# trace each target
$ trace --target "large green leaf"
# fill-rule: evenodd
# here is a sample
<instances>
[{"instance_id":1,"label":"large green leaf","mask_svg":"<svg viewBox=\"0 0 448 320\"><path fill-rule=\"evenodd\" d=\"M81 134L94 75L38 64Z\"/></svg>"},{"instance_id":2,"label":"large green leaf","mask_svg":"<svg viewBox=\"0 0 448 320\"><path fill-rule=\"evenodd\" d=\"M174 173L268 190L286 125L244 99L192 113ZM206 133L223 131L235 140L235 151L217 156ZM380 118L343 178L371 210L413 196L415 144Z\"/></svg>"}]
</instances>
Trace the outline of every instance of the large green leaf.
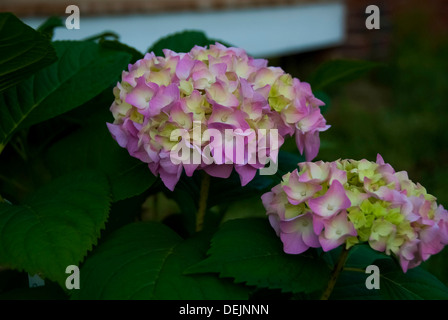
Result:
<instances>
[{"instance_id":1,"label":"large green leaf","mask_svg":"<svg viewBox=\"0 0 448 320\"><path fill-rule=\"evenodd\" d=\"M392 258L377 253L371 252L365 247L351 254L330 298L333 299L370 299L403 300L426 299L432 300L437 299L448 299L448 288L434 276L420 267L408 270L405 274ZM365 272L366 267L371 264L379 267L379 275L380 289L367 289L366 284L366 279L371 275ZM375 256L378 258L374 261Z\"/></svg>"},{"instance_id":2,"label":"large green leaf","mask_svg":"<svg viewBox=\"0 0 448 320\"><path fill-rule=\"evenodd\" d=\"M61 18L57 16L51 16L38 27L37 30L38 31L45 35L47 38L52 39L54 35L54 29L58 27L62 27L65 25L64 24Z\"/></svg>"},{"instance_id":3,"label":"large green leaf","mask_svg":"<svg viewBox=\"0 0 448 320\"><path fill-rule=\"evenodd\" d=\"M390 259L390 256L387 256L385 253L377 251L373 249L366 243L364 244L358 244L351 248L349 254L346 264L347 267L354 268L360 268L364 269L368 266L372 264L377 260L386 259ZM335 249L331 251L336 251Z\"/></svg>"},{"instance_id":4,"label":"large green leaf","mask_svg":"<svg viewBox=\"0 0 448 320\"><path fill-rule=\"evenodd\" d=\"M123 52L119 52L103 48L91 41L62 41L54 43L59 60L50 66L40 71L25 81L16 86L5 91L0 96L0 147L6 143L14 132L19 128L24 128L49 119L73 109L94 97L117 80L121 72L126 66L130 59L130 54Z\"/></svg>"},{"instance_id":5,"label":"large green leaf","mask_svg":"<svg viewBox=\"0 0 448 320\"><path fill-rule=\"evenodd\" d=\"M339 59L335 60L332 60L325 62L315 70L308 80L314 90L320 90L334 84L343 83L357 78L376 67L382 66L382 64L375 62L359 60L350 60Z\"/></svg>"},{"instance_id":6,"label":"large green leaf","mask_svg":"<svg viewBox=\"0 0 448 320\"><path fill-rule=\"evenodd\" d=\"M130 63L134 63L138 60L143 58L144 57L143 53L140 52L136 49L121 42L117 40L100 39L99 43L102 47L118 51L121 51L129 53L132 57Z\"/></svg>"},{"instance_id":7,"label":"large green leaf","mask_svg":"<svg viewBox=\"0 0 448 320\"><path fill-rule=\"evenodd\" d=\"M223 224L213 238L208 258L189 268L187 273L207 273L212 272L219 273L221 277L229 277L234 278L236 282L243 282L263 288L280 289L283 291L296 293L303 292L307 293L323 289L329 278L330 270L323 260L310 254L290 255L284 253L280 239L276 236L267 219L257 218L231 220Z\"/></svg>"},{"instance_id":8,"label":"large green leaf","mask_svg":"<svg viewBox=\"0 0 448 320\"><path fill-rule=\"evenodd\" d=\"M87 260L81 270L81 289L76 291L73 296L74 299L155 299L163 300L182 299L194 300L199 299L248 299L248 289L225 280L209 275L184 275L183 270L202 259L205 253L204 242L199 237L184 240L168 227L156 222L142 222L128 225L118 230L107 238Z\"/></svg>"},{"instance_id":9,"label":"large green leaf","mask_svg":"<svg viewBox=\"0 0 448 320\"><path fill-rule=\"evenodd\" d=\"M60 178L44 186L35 193L22 205L12 205L0 202L0 265L20 270L24 270L31 274L39 274L63 285L67 276L65 272L67 265L77 265L97 241L108 215L109 207L109 189L106 177L95 172L89 171L85 172L77 172Z\"/></svg>"},{"instance_id":10,"label":"large green leaf","mask_svg":"<svg viewBox=\"0 0 448 320\"><path fill-rule=\"evenodd\" d=\"M258 198L272 187L278 181L271 176L266 175L262 176L257 173L252 181L243 187L239 176L234 169L230 176L226 178L210 177L210 183L209 192L207 200L207 208L212 210L208 210L205 216L204 228L216 228L221 221L229 206L237 206L241 205L240 201L254 198ZM183 224L189 233L195 233L196 216L198 208L198 202L200 195L201 181L205 173L201 171L194 173L192 177L188 177L184 173L181 177L173 192L169 192L169 196L173 198L178 204L181 209ZM231 217L238 216L238 212L233 211ZM255 206L256 209L263 208L260 201L259 206ZM253 216L254 211L252 210L249 216ZM241 196L241 193L245 195L244 200ZM239 208L241 211L245 209L241 206ZM250 208L254 209L252 205Z\"/></svg>"},{"instance_id":11,"label":"large green leaf","mask_svg":"<svg viewBox=\"0 0 448 320\"><path fill-rule=\"evenodd\" d=\"M130 156L127 151L119 146L110 134L104 121L101 125L95 124L82 128L70 135L54 144L47 152L47 158L50 170L54 174L58 175L81 169L95 169L100 170L107 174L110 181L113 201L122 200L139 194L147 190L157 178L151 173L147 165L139 160Z\"/></svg>"},{"instance_id":12,"label":"large green leaf","mask_svg":"<svg viewBox=\"0 0 448 320\"><path fill-rule=\"evenodd\" d=\"M386 260L379 260L377 264L381 272L381 282L380 289L382 296L388 299L404 299L408 300L413 299L429 299L431 300L438 299L448 300L448 288L435 277L425 270L419 267L409 270L405 273L390 259Z\"/></svg>"},{"instance_id":13,"label":"large green leaf","mask_svg":"<svg viewBox=\"0 0 448 320\"><path fill-rule=\"evenodd\" d=\"M219 40L213 39L208 38L204 32L195 30L187 30L180 32L169 35L160 39L151 46L148 50L148 52L154 52L158 56L163 56L163 49L169 49L176 52L189 52L195 45L200 46L208 46L217 42L218 42L229 47L231 45L225 42Z\"/></svg>"},{"instance_id":14,"label":"large green leaf","mask_svg":"<svg viewBox=\"0 0 448 320\"><path fill-rule=\"evenodd\" d=\"M15 85L21 81L29 77L34 73L43 68L56 61L57 59L55 51L51 44L50 40L44 35L36 31L21 21L11 13L5 12L1 12L0 18L0 92Z\"/></svg>"}]
</instances>

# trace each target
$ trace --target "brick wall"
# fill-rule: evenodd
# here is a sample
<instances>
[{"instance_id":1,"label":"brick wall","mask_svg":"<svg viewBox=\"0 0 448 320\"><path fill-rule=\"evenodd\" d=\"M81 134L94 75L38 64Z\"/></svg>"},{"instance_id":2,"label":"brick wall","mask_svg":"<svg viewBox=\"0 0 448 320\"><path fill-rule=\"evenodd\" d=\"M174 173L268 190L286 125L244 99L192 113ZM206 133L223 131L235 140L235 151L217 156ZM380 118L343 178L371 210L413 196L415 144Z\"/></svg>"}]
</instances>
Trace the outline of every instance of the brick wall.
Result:
<instances>
[{"instance_id":1,"label":"brick wall","mask_svg":"<svg viewBox=\"0 0 448 320\"><path fill-rule=\"evenodd\" d=\"M405 16L417 12L426 14L430 30L428 37L440 34L448 34L448 0L432 0L428 1L412 0L345 0L347 10L346 21L346 40L343 46L326 51L332 56L338 57L380 60L387 57L393 44L395 34L401 25L401 19ZM83 15L99 15L168 12L207 10L236 9L296 4L303 4L331 2L331 0L0 0L0 11L10 11L21 17L34 16L64 15L66 5L75 4L79 6ZM368 30L365 26L365 21L368 16L365 12L367 5L377 5L380 10L380 30Z\"/></svg>"},{"instance_id":2,"label":"brick wall","mask_svg":"<svg viewBox=\"0 0 448 320\"><path fill-rule=\"evenodd\" d=\"M21 17L34 16L64 15L66 6L71 5L78 5L83 15L100 15L144 13L173 12L185 11L208 10L235 9L242 9L260 7L297 4L304 3L332 2L332 0L327 1L323 0L1 0L0 5L0 11L10 11Z\"/></svg>"}]
</instances>

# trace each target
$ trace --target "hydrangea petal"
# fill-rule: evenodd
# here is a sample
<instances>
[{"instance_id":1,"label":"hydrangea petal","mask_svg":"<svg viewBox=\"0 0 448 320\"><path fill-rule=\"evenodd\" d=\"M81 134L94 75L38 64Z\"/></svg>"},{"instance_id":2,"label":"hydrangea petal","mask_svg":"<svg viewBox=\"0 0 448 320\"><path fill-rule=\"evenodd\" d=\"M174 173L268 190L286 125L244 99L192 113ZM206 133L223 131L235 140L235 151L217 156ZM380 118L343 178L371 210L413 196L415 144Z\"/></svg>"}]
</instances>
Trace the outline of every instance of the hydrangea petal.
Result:
<instances>
[{"instance_id":1,"label":"hydrangea petal","mask_svg":"<svg viewBox=\"0 0 448 320\"><path fill-rule=\"evenodd\" d=\"M349 208L351 204L349 199L346 194L345 190L341 183L337 180L334 180L327 192L323 196L311 199L308 201L308 205L314 213L322 217L328 218L340 212L341 210Z\"/></svg>"}]
</instances>

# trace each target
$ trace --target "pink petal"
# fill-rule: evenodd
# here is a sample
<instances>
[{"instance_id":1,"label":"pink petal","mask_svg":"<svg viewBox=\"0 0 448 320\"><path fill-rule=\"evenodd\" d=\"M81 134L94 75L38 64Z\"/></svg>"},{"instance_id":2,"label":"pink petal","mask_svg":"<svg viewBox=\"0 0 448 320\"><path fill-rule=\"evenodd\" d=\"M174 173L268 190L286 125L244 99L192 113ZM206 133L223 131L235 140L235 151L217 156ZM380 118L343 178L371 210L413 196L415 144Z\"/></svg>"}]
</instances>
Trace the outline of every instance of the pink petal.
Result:
<instances>
[{"instance_id":1,"label":"pink petal","mask_svg":"<svg viewBox=\"0 0 448 320\"><path fill-rule=\"evenodd\" d=\"M288 185L284 185L283 188L288 197L288 200L291 204L296 205L305 201L306 201L314 196L314 194L322 189L321 185L310 182L301 182L296 169L290 174Z\"/></svg>"},{"instance_id":2,"label":"pink petal","mask_svg":"<svg viewBox=\"0 0 448 320\"><path fill-rule=\"evenodd\" d=\"M246 114L240 110L232 108L219 105L215 105L211 114L208 120L208 127L211 128L223 129L226 128L232 128L234 129L239 128L243 130L246 130L250 128L249 124L246 121Z\"/></svg>"},{"instance_id":3,"label":"pink petal","mask_svg":"<svg viewBox=\"0 0 448 320\"><path fill-rule=\"evenodd\" d=\"M302 238L302 235L297 233L282 233L281 232L280 237L284 245L283 244L283 249L285 253L292 254L299 254L305 252L309 247L310 246L306 245Z\"/></svg>"},{"instance_id":4,"label":"pink petal","mask_svg":"<svg viewBox=\"0 0 448 320\"><path fill-rule=\"evenodd\" d=\"M185 170L186 174L188 177L192 177L194 172L199 166L199 164L190 164L182 163L183 167Z\"/></svg>"},{"instance_id":5,"label":"pink petal","mask_svg":"<svg viewBox=\"0 0 448 320\"><path fill-rule=\"evenodd\" d=\"M126 132L123 129L121 125L106 123L107 126L113 138L116 140L120 147L124 148L127 146L128 142L128 136Z\"/></svg>"},{"instance_id":6,"label":"pink petal","mask_svg":"<svg viewBox=\"0 0 448 320\"><path fill-rule=\"evenodd\" d=\"M184 80L188 79L189 76L192 69L194 65L195 61L190 58L189 55L185 55L179 62L177 65L176 70L176 75L179 79Z\"/></svg>"},{"instance_id":7,"label":"pink petal","mask_svg":"<svg viewBox=\"0 0 448 320\"><path fill-rule=\"evenodd\" d=\"M233 165L225 164L215 165L217 164L213 164L206 166L203 168L205 172L211 176L215 177L224 178L228 178L230 175L232 171L233 167Z\"/></svg>"},{"instance_id":8,"label":"pink petal","mask_svg":"<svg viewBox=\"0 0 448 320\"><path fill-rule=\"evenodd\" d=\"M174 170L168 170L168 172L165 168L161 167L159 168L159 172L161 179L166 187L171 191L174 191L174 189L176 185L180 178L182 171L182 167L181 165L177 166L172 165Z\"/></svg>"},{"instance_id":9,"label":"pink petal","mask_svg":"<svg viewBox=\"0 0 448 320\"><path fill-rule=\"evenodd\" d=\"M149 104L148 113L149 116L154 116L159 114L164 107L168 105L174 101L179 100L180 95L178 86L175 84L171 84L166 87L163 86L159 88L154 97L150 100Z\"/></svg>"},{"instance_id":10,"label":"pink petal","mask_svg":"<svg viewBox=\"0 0 448 320\"><path fill-rule=\"evenodd\" d=\"M320 235L321 234L323 229L324 229L324 218L321 217L317 215L313 215L313 230L316 235Z\"/></svg>"},{"instance_id":11,"label":"pink petal","mask_svg":"<svg viewBox=\"0 0 448 320\"><path fill-rule=\"evenodd\" d=\"M376 163L380 165L384 165L385 163L383 158L378 152L377 156Z\"/></svg>"},{"instance_id":12,"label":"pink petal","mask_svg":"<svg viewBox=\"0 0 448 320\"><path fill-rule=\"evenodd\" d=\"M272 227L275 231L278 237L279 235L280 237L280 229L279 224L280 220L278 216L274 214L269 214L268 217L270 223Z\"/></svg>"},{"instance_id":13,"label":"pink petal","mask_svg":"<svg viewBox=\"0 0 448 320\"><path fill-rule=\"evenodd\" d=\"M271 212L271 208L272 208L271 204L273 200L274 196L274 193L272 192L265 192L261 197L262 203L265 208L267 212L267 214L271 213L275 213L276 212Z\"/></svg>"},{"instance_id":14,"label":"pink petal","mask_svg":"<svg viewBox=\"0 0 448 320\"><path fill-rule=\"evenodd\" d=\"M305 134L305 156L307 161L312 161L317 155L319 151L320 145L319 131L315 131L313 132L309 132Z\"/></svg>"},{"instance_id":15,"label":"pink petal","mask_svg":"<svg viewBox=\"0 0 448 320\"><path fill-rule=\"evenodd\" d=\"M224 83L220 81L216 81L218 82L213 83L210 87L206 89L206 96L210 103L215 103L227 107L236 107L239 105L239 101L237 97L231 93L229 91Z\"/></svg>"},{"instance_id":16,"label":"pink petal","mask_svg":"<svg viewBox=\"0 0 448 320\"><path fill-rule=\"evenodd\" d=\"M343 185L347 183L347 172L344 170L338 169L336 163L332 162L330 166L329 182L330 186L332 184L334 180L337 180Z\"/></svg>"},{"instance_id":17,"label":"pink petal","mask_svg":"<svg viewBox=\"0 0 448 320\"><path fill-rule=\"evenodd\" d=\"M327 192L323 196L311 199L308 201L308 205L314 213L322 217L328 218L333 216L342 210L350 207L351 203L347 196L344 188L338 180L334 180Z\"/></svg>"},{"instance_id":18,"label":"pink petal","mask_svg":"<svg viewBox=\"0 0 448 320\"><path fill-rule=\"evenodd\" d=\"M248 164L246 165L235 165L235 169L238 174L239 174L241 182L241 185L244 186L251 181L252 181L256 174L257 169Z\"/></svg>"},{"instance_id":19,"label":"pink petal","mask_svg":"<svg viewBox=\"0 0 448 320\"><path fill-rule=\"evenodd\" d=\"M321 235L319 237L319 241L322 247L323 251L325 251L326 252L338 247L339 246L345 242L345 239L341 237L342 238L336 239L327 239Z\"/></svg>"},{"instance_id":20,"label":"pink petal","mask_svg":"<svg viewBox=\"0 0 448 320\"><path fill-rule=\"evenodd\" d=\"M136 107L141 110L146 110L149 106L149 102L153 97L158 87L155 83L146 84L144 76L137 79L137 84L135 88L130 92L126 95L125 102Z\"/></svg>"},{"instance_id":21,"label":"pink petal","mask_svg":"<svg viewBox=\"0 0 448 320\"><path fill-rule=\"evenodd\" d=\"M299 177L299 182L310 182L319 184L327 180L330 172L330 165L321 161L316 162L305 162L299 164L302 172Z\"/></svg>"}]
</instances>

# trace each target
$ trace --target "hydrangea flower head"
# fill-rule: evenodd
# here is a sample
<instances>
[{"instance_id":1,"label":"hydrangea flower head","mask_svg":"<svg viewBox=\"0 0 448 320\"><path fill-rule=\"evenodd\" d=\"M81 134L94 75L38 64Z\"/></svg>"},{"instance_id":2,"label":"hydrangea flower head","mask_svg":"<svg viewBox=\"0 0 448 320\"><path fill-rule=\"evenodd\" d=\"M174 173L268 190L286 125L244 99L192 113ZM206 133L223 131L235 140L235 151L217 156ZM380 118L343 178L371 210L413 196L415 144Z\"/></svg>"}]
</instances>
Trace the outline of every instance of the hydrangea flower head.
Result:
<instances>
[{"instance_id":1,"label":"hydrangea flower head","mask_svg":"<svg viewBox=\"0 0 448 320\"><path fill-rule=\"evenodd\" d=\"M317 154L319 147L319 133L329 128L319 108L323 103L314 97L308 84L300 81L277 67L269 67L266 60L251 58L240 48L228 47L216 43L208 48L196 46L188 53L178 53L165 49L163 58L149 53L122 72L122 78L114 89L115 99L110 109L114 118L113 123L107 123L110 132L120 146L127 149L130 155L148 164L149 168L155 175L159 175L166 186L173 190L183 171L190 177L196 170L205 170L209 175L227 178L234 168L240 176L243 186L254 177L257 170L265 166L266 162L259 159L259 148L255 152L249 147L253 141L267 145L262 149L266 156L276 161L276 155L286 136L295 135L298 148L310 162ZM235 154L234 146L225 140L217 141L207 132L223 133L231 129L233 136L245 146L243 154ZM172 161L172 150L181 145L198 162ZM270 134L260 135L259 132L278 131L278 136L274 138Z\"/></svg>"},{"instance_id":2,"label":"hydrangea flower head","mask_svg":"<svg viewBox=\"0 0 448 320\"><path fill-rule=\"evenodd\" d=\"M411 181L405 171L397 172L378 155L376 162L361 160L340 160L333 162L309 162L299 163L299 168L283 176L283 181L261 197L272 226L281 239L286 253L299 254L311 247L329 251L343 244L347 249L358 243L368 243L373 249L397 257L404 272L426 260L432 255L441 251L448 242L448 211L436 203L436 198L428 193L424 187Z\"/></svg>"}]
</instances>

